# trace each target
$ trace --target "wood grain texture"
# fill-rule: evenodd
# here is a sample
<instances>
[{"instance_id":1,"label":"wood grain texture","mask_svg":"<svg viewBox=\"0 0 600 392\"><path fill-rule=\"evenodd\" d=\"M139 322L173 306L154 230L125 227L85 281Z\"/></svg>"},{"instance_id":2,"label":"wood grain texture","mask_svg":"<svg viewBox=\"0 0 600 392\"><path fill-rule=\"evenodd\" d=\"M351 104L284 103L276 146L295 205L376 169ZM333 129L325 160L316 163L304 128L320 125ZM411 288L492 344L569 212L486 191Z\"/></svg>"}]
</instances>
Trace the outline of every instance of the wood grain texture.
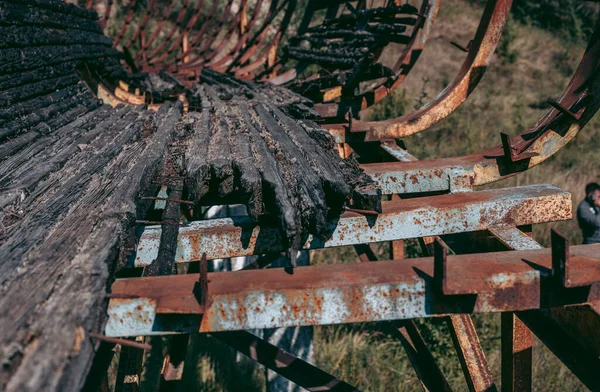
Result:
<instances>
[{"instance_id":1,"label":"wood grain texture","mask_svg":"<svg viewBox=\"0 0 600 392\"><path fill-rule=\"evenodd\" d=\"M206 69L198 86L187 88L168 75L130 74L120 63L121 56L102 33L95 13L58 0L0 0L0 101L0 303L0 391L81 390L100 344L87 335L104 329L106 292L117 269L126 265L135 238L136 220L146 220L159 186L167 186L170 200L190 200L197 206L209 204L245 203L253 220L275 221L292 249L297 249L309 233L325 239L327 216L340 213L349 202L358 202L357 192L378 194L376 186L360 170L356 161L340 159L330 135L311 120L319 120L311 101L285 88L243 81ZM164 222L158 258L143 273L148 276L173 274L179 221L183 210L178 202L168 201L160 219ZM146 94L146 103L162 103L156 113L144 105L106 105L93 94L97 82L116 87L121 80L128 84L130 93L137 89ZM186 114L179 96L185 96L190 108ZM366 205L377 204L377 197L365 197Z\"/></svg>"}]
</instances>

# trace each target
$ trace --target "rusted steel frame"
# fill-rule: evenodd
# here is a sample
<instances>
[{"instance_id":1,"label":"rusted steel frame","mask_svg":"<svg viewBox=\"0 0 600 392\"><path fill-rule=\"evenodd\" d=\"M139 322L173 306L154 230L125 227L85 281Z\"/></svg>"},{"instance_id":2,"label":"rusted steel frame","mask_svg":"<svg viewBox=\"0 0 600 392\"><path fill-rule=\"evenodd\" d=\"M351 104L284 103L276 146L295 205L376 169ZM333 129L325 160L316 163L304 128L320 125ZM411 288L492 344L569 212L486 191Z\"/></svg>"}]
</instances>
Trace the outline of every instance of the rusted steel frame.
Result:
<instances>
[{"instance_id":1,"label":"rusted steel frame","mask_svg":"<svg viewBox=\"0 0 600 392\"><path fill-rule=\"evenodd\" d=\"M259 75L272 72L277 65L276 52L280 42L287 29L296 5L296 0L292 0L284 16L284 21L270 44L264 47L261 51L263 54L254 61L236 69L234 74L243 79L255 79ZM239 60L243 62L250 60L250 56L260 48L258 42L254 47L254 48L248 51L245 56ZM253 72L262 65L266 65L264 72L256 73Z\"/></svg>"},{"instance_id":2,"label":"rusted steel frame","mask_svg":"<svg viewBox=\"0 0 600 392\"><path fill-rule=\"evenodd\" d=\"M261 26L248 41L245 47L240 50L226 69L226 72L231 72L243 65L258 49L267 36L268 29L273 21L284 8L289 7L295 8L296 1L285 0L278 6L278 1L273 0L270 7L269 12L265 20ZM290 12L289 9L285 12Z\"/></svg>"},{"instance_id":3,"label":"rusted steel frame","mask_svg":"<svg viewBox=\"0 0 600 392\"><path fill-rule=\"evenodd\" d=\"M195 11L184 28L182 32L180 32L178 37L165 52L153 61L154 63L158 64L165 69L174 68L170 66L178 62L185 63L189 62L189 57L186 53L193 51L192 47L189 43L189 35L192 29L196 24L201 15L203 8L204 0L200 0ZM178 56L174 56L169 59L169 58L177 49L181 49L181 54ZM182 47L184 40L187 36L187 48Z\"/></svg>"},{"instance_id":4,"label":"rusted steel frame","mask_svg":"<svg viewBox=\"0 0 600 392\"><path fill-rule=\"evenodd\" d=\"M222 30L221 31L223 25L229 18L230 11L233 4L233 0L228 0L220 16L214 18L214 14L217 10L218 0L213 4L213 8L210 15L199 31L191 41L190 49L182 54L190 58L189 62L176 66L177 70L191 70L203 65L204 61L201 55L209 49ZM236 18L233 18L230 22L230 27L236 25Z\"/></svg>"},{"instance_id":5,"label":"rusted steel frame","mask_svg":"<svg viewBox=\"0 0 600 392\"><path fill-rule=\"evenodd\" d=\"M532 391L532 365L533 343L532 334L528 327L523 323L515 313L502 313L501 318L501 355L502 369L501 373L502 381L502 391L512 392L513 391ZM516 227L506 226L500 226L488 230L508 249L518 250L535 249L542 249L542 246L535 241Z\"/></svg>"},{"instance_id":6,"label":"rusted steel frame","mask_svg":"<svg viewBox=\"0 0 600 392\"><path fill-rule=\"evenodd\" d=\"M588 97L594 96L593 100L589 99L581 117L579 121L571 123L557 123L529 146L529 150L538 154L538 155L516 163L509 162L504 158L501 146L463 157L404 163L392 162L360 165L364 171L380 183L383 193L404 193L427 192L441 190L447 190L467 180L471 186L485 185L527 170L547 159L568 143L591 118L597 111L600 104L598 97L600 86L600 81L596 75L591 81L593 85L585 91ZM337 134L337 142L344 140L343 134ZM458 184L452 184L457 180Z\"/></svg>"},{"instance_id":7,"label":"rusted steel frame","mask_svg":"<svg viewBox=\"0 0 600 392\"><path fill-rule=\"evenodd\" d=\"M586 285L578 287L564 287L556 282L556 278L552 267L552 249L545 249L537 251L530 250L526 251L522 251L525 256L531 255L532 259L527 259L523 262L536 264L545 263L545 256L546 252L550 254L551 263L548 269L541 269L542 272L549 275L549 279L553 280L553 286L546 288L555 292L574 293L580 293L592 292L600 287L597 283L600 282L600 268L598 268L600 261L600 254L590 257L585 257L571 253L572 256L581 259L581 263L577 266L580 273L587 276ZM458 295L479 294L488 289L488 283L481 282L478 278L472 279L470 275L475 272L467 271L463 273L457 270L448 269L449 260L457 256L448 256L441 265L440 269L441 273L436 277L436 281L440 286L444 294L449 295ZM491 262L487 267L487 273L494 275L499 274L494 284L501 288L507 284L511 285L515 282L505 282L502 276L503 267L501 264L495 265ZM500 262L507 253L499 251L497 259ZM544 255L539 263L536 261L539 255ZM468 259L471 255L463 255L462 259ZM594 285L599 286L594 289ZM588 255L584 251L583 254Z\"/></svg>"},{"instance_id":8,"label":"rusted steel frame","mask_svg":"<svg viewBox=\"0 0 600 392\"><path fill-rule=\"evenodd\" d=\"M426 343L422 337L417 326L413 320L404 320L395 322L381 323L381 327L384 331L397 337L400 341L416 373L420 383L424 391L452 391L443 373L437 364ZM362 262L369 262L378 260L371 248L368 244L354 246Z\"/></svg>"},{"instance_id":9,"label":"rusted steel frame","mask_svg":"<svg viewBox=\"0 0 600 392\"><path fill-rule=\"evenodd\" d=\"M233 332L223 332L210 334L211 336L221 341L250 358L282 376L301 387L311 392L324 391L334 391L338 392L347 391L360 391L357 388L312 365L252 334L246 331L237 331Z\"/></svg>"},{"instance_id":10,"label":"rusted steel frame","mask_svg":"<svg viewBox=\"0 0 600 392\"><path fill-rule=\"evenodd\" d=\"M418 159L409 153L401 147L399 142L387 142L383 141L385 142L380 143L380 148L387 152L391 156L395 159L401 162L406 162L417 161ZM404 240L397 240L391 242L392 254L392 259L401 259L405 258L405 245ZM396 194L392 194L392 200L398 200L402 197Z\"/></svg>"},{"instance_id":11,"label":"rusted steel frame","mask_svg":"<svg viewBox=\"0 0 600 392\"><path fill-rule=\"evenodd\" d=\"M546 310L519 312L518 316L525 324L579 379L583 383L592 391L600 390L600 377L598 377L598 369L600 369L600 353L597 346L592 348L587 341L591 338L597 340L598 330L590 330L586 336L575 336L572 332L571 328L581 323L576 318L568 319L559 319L552 314L556 310L548 309ZM594 312L594 320L597 329L599 315ZM556 309L561 313L570 311L572 309Z\"/></svg>"},{"instance_id":12,"label":"rusted steel frame","mask_svg":"<svg viewBox=\"0 0 600 392\"><path fill-rule=\"evenodd\" d=\"M273 74L277 68L283 68L288 61L289 60L285 57L278 59L280 60L269 69L267 69L260 73L254 75L255 79L269 82L276 85L280 85L289 82L295 78L309 65L305 62L301 62L293 67L285 70L281 73L277 73ZM309 0L306 6L299 26L296 32L296 36L302 34L308 28L313 16L314 16L315 6L317 0Z\"/></svg>"},{"instance_id":13,"label":"rusted steel frame","mask_svg":"<svg viewBox=\"0 0 600 392\"><path fill-rule=\"evenodd\" d=\"M417 17L419 22L414 26L409 42L399 56L393 68L394 76L389 78L378 84L372 87L367 91L350 99L350 103L341 108L347 110L347 106L355 107L361 111L377 103L392 93L404 80L416 63L430 35L432 27L440 7L441 0L429 0L422 3L420 13ZM324 117L338 117L345 113L338 113L341 105L337 103L324 103L315 105L315 109Z\"/></svg>"},{"instance_id":14,"label":"rusted steel frame","mask_svg":"<svg viewBox=\"0 0 600 392\"><path fill-rule=\"evenodd\" d=\"M138 343L138 342L125 339L110 337L97 333L90 332L88 335L90 338L113 344L119 344L123 347L129 347L134 349L143 350L148 351L146 350L151 350L152 347L146 343Z\"/></svg>"},{"instance_id":15,"label":"rusted steel frame","mask_svg":"<svg viewBox=\"0 0 600 392\"><path fill-rule=\"evenodd\" d=\"M149 40L144 40L139 51L134 55L134 61L139 59L141 57L144 62L147 62L147 55L146 50L150 48L154 43L162 31L165 24L167 20L170 15L174 2L169 2L167 6L164 8L161 19L158 23L153 32Z\"/></svg>"},{"instance_id":16,"label":"rusted steel frame","mask_svg":"<svg viewBox=\"0 0 600 392\"><path fill-rule=\"evenodd\" d=\"M525 325L515 313L501 313L501 354L502 368L501 372L502 382L502 391L532 391L532 363L533 345L532 334L528 327Z\"/></svg>"},{"instance_id":17,"label":"rusted steel frame","mask_svg":"<svg viewBox=\"0 0 600 392\"><path fill-rule=\"evenodd\" d=\"M108 0L107 3L106 10L104 16L100 22L101 27L104 31L105 30L109 19L112 8L113 2L115 0Z\"/></svg>"},{"instance_id":18,"label":"rusted steel frame","mask_svg":"<svg viewBox=\"0 0 600 392\"><path fill-rule=\"evenodd\" d=\"M497 390L486 358L478 338L471 316L467 314L460 315L450 315L445 319L452 338L469 390L478 392L493 391ZM442 252L442 257L446 262L448 245L438 236L434 237L425 237L421 243L426 254L434 255L434 280L436 277L437 260ZM436 282L436 286L442 286L442 292L445 288L443 280L442 282ZM447 274L447 268L443 268L444 279ZM433 246L428 246L431 242Z\"/></svg>"},{"instance_id":19,"label":"rusted steel frame","mask_svg":"<svg viewBox=\"0 0 600 392\"><path fill-rule=\"evenodd\" d=\"M340 219L330 223L331 237L323 242L309 236L304 245L305 249L339 246L431 236L470 231L478 231L503 223L521 225L571 219L571 201L570 194L550 185L538 185L525 187L418 198L383 202L383 213L378 216L368 216L352 212L345 212ZM259 226L246 216L193 222L179 229L176 262L198 261L205 252L208 259L223 258L261 254L286 250L277 229L265 224ZM139 240L135 266L145 266L154 260L160 241L160 226L145 228Z\"/></svg>"},{"instance_id":20,"label":"rusted steel frame","mask_svg":"<svg viewBox=\"0 0 600 392\"><path fill-rule=\"evenodd\" d=\"M150 64L154 63L154 59L157 55L163 51L166 46L170 43L173 37L178 30L179 27L183 22L187 13L188 9L190 5L190 0L184 0L182 9L178 13L176 20L172 25L171 28L166 36L161 38L160 42L157 47L148 53L146 55L148 59L148 63ZM160 64L157 65L160 66Z\"/></svg>"},{"instance_id":21,"label":"rusted steel frame","mask_svg":"<svg viewBox=\"0 0 600 392\"><path fill-rule=\"evenodd\" d=\"M225 33L219 42L215 41L209 48L209 53L202 56L203 62L209 64L209 66L213 67L213 61L215 58L222 59L232 59L231 51L224 51L224 50L238 29L241 20L246 6L247 6L248 0L241 0L241 5L237 12L234 16ZM216 48L211 49L212 45Z\"/></svg>"},{"instance_id":22,"label":"rusted steel frame","mask_svg":"<svg viewBox=\"0 0 600 392\"><path fill-rule=\"evenodd\" d=\"M598 95L597 90L589 87L595 85L595 81L598 77L597 72L600 67L600 18L599 16L585 53L576 70L565 91L562 95L552 106L553 108L548 111L534 126L530 128L514 143L513 148L519 153L532 150L532 145L542 138L548 131L553 129L553 123L560 118L566 118L573 124L580 124L582 128L587 121L588 117L583 115L582 111L588 112L587 105L577 106L584 100Z\"/></svg>"},{"instance_id":23,"label":"rusted steel frame","mask_svg":"<svg viewBox=\"0 0 600 392\"><path fill-rule=\"evenodd\" d=\"M131 0L130 4L129 4L125 18L120 30L116 37L113 38L113 46L117 47L119 45L120 41L121 40L128 29L132 19L134 10L136 4L136 0Z\"/></svg>"},{"instance_id":24,"label":"rusted steel frame","mask_svg":"<svg viewBox=\"0 0 600 392\"><path fill-rule=\"evenodd\" d=\"M123 44L123 47L130 47L132 43L141 37L145 32L146 25L153 11L156 4L156 0L150 0L146 6L146 10L138 27L135 33L127 42Z\"/></svg>"},{"instance_id":25,"label":"rusted steel frame","mask_svg":"<svg viewBox=\"0 0 600 392\"><path fill-rule=\"evenodd\" d=\"M395 328L391 329L400 340L411 363L417 374L420 383L424 391L452 391L444 375L438 366L431 352L428 348L417 327L413 319L394 322Z\"/></svg>"},{"instance_id":26,"label":"rusted steel frame","mask_svg":"<svg viewBox=\"0 0 600 392\"><path fill-rule=\"evenodd\" d=\"M207 62L206 60L216 53L218 53L218 49L212 52L212 54L207 56L202 56L205 52L210 51L216 39L220 36L226 21L230 20L228 27L226 27L226 36L228 37L230 33L234 31L238 25L242 10L248 0L241 0L241 7L232 17L230 14L233 3L233 1L228 2L223 14L219 20L219 27L214 29L209 39L205 40L202 47L197 50L192 44L189 49L183 51L179 57L174 57L167 59L172 50L164 54L159 58L156 61L161 63L164 68L171 68L175 70L182 66L195 62L192 59L192 55L200 57L203 63ZM179 47L181 42L178 39L173 46L173 50ZM183 62L182 60L187 57L189 61ZM185 32L189 33L190 29L186 28Z\"/></svg>"},{"instance_id":27,"label":"rusted steel frame","mask_svg":"<svg viewBox=\"0 0 600 392\"><path fill-rule=\"evenodd\" d=\"M168 339L167 352L164 358L157 390L162 392L171 391L176 391L180 381L182 379L184 366L188 348L190 335L188 334L174 335Z\"/></svg>"},{"instance_id":28,"label":"rusted steel frame","mask_svg":"<svg viewBox=\"0 0 600 392\"><path fill-rule=\"evenodd\" d=\"M219 27L214 25L216 18L214 17L216 12L218 9L219 1L214 0L211 8L206 18L206 22L202 26L196 33L195 35L189 42L190 49L184 52L184 57L189 55L191 50L195 50L196 46L201 42L204 37L206 31L213 27L216 29ZM200 73L194 68L192 73L195 75ZM199 0L203 2L205 0Z\"/></svg>"},{"instance_id":29,"label":"rusted steel frame","mask_svg":"<svg viewBox=\"0 0 600 392\"><path fill-rule=\"evenodd\" d=\"M527 151L538 154L518 162L510 162L505 158L501 146L467 156L410 163L387 163L363 165L365 172L378 181L382 186L384 193L417 192L452 189L451 178L461 181L469 181L471 186L484 185L514 175L519 172L525 171L547 159L569 142L587 123L595 114L600 106L600 79L597 71L600 63L600 29L597 23L589 45L576 73L563 97L571 97L576 94L575 103L569 109L578 114L579 119L573 119L552 109L533 127L527 133L512 142L518 152L523 152L523 146L527 146ZM332 130L337 142L344 142L347 131ZM562 104L567 105L567 101L560 98ZM410 187L412 183L419 185L415 188Z\"/></svg>"},{"instance_id":30,"label":"rusted steel frame","mask_svg":"<svg viewBox=\"0 0 600 392\"><path fill-rule=\"evenodd\" d=\"M491 392L497 390L488 364L480 344L471 316L466 314L449 316L447 321L454 345L456 350L470 391L475 392Z\"/></svg>"},{"instance_id":31,"label":"rusted steel frame","mask_svg":"<svg viewBox=\"0 0 600 392\"><path fill-rule=\"evenodd\" d=\"M194 11L183 28L183 30L178 32L178 36L170 45L167 49L162 51L162 53L155 53L151 59L152 63L164 69L167 69L170 63L167 59L173 52L181 48L183 39L193 28L201 15L203 8L204 0L199 0ZM171 60L171 63L177 60L176 58ZM186 9L186 15L187 13L187 7ZM183 59L182 55L181 59Z\"/></svg>"},{"instance_id":32,"label":"rusted steel frame","mask_svg":"<svg viewBox=\"0 0 600 392\"><path fill-rule=\"evenodd\" d=\"M263 0L258 0L254 8L252 17L248 22L244 30L240 36L235 46L228 52L228 56L226 56L222 59L211 64L211 68L212 68L220 72L224 72L228 64L226 64L228 60L225 60L226 57L230 59L242 49L246 44L249 38L253 28L260 18L260 12L262 5Z\"/></svg>"},{"instance_id":33,"label":"rusted steel frame","mask_svg":"<svg viewBox=\"0 0 600 392\"><path fill-rule=\"evenodd\" d=\"M411 162L418 161L418 159L408 152L394 141L384 141L380 143L380 147L395 159L400 162Z\"/></svg>"},{"instance_id":34,"label":"rusted steel frame","mask_svg":"<svg viewBox=\"0 0 600 392\"><path fill-rule=\"evenodd\" d=\"M174 333L178 331L194 331L207 332L305 325L319 325L432 317L456 314L502 312L587 304L600 300L600 284L585 288L566 289L554 286L549 270L552 263L550 250L500 252L451 256L446 259L450 288L458 287L474 293L470 295L442 295L434 283L434 258L416 258L399 261L379 261L376 269L369 263L337 264L297 267L291 275L281 268L246 271L208 273L209 301L206 310L198 302L195 288L198 282L196 277L187 275L118 279L112 286L112 292L128 298L111 298L107 311L109 318L105 332L107 336L129 336ZM578 256L599 257L600 245L572 246L572 253ZM179 317L179 323L175 323L173 317Z\"/></svg>"},{"instance_id":35,"label":"rusted steel frame","mask_svg":"<svg viewBox=\"0 0 600 392\"><path fill-rule=\"evenodd\" d=\"M481 79L494 52L506 21L512 4L512 0L488 0L479 26L468 54L455 80L435 98L420 109L408 115L377 122L369 122L353 121L350 131L367 132L365 140L369 141L396 138L413 134L430 127L446 117L463 103L474 89Z\"/></svg>"}]
</instances>

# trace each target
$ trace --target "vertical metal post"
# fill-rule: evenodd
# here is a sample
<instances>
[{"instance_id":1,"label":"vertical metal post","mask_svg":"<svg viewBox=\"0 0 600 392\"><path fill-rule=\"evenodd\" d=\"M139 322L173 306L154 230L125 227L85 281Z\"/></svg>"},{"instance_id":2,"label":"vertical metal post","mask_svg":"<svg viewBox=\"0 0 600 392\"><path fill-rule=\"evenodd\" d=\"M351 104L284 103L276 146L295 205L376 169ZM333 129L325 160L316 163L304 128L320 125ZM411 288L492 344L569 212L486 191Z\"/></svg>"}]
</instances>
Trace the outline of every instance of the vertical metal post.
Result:
<instances>
[{"instance_id":1,"label":"vertical metal post","mask_svg":"<svg viewBox=\"0 0 600 392\"><path fill-rule=\"evenodd\" d=\"M526 392L532 390L532 333L514 313L501 313L501 355L502 367L501 371L502 383L501 382L503 392L521 391Z\"/></svg>"},{"instance_id":2,"label":"vertical metal post","mask_svg":"<svg viewBox=\"0 0 600 392\"><path fill-rule=\"evenodd\" d=\"M470 315L456 315L448 317L448 324L455 347L470 391L483 392L491 392L497 390L489 367L481 346L472 320Z\"/></svg>"}]
</instances>

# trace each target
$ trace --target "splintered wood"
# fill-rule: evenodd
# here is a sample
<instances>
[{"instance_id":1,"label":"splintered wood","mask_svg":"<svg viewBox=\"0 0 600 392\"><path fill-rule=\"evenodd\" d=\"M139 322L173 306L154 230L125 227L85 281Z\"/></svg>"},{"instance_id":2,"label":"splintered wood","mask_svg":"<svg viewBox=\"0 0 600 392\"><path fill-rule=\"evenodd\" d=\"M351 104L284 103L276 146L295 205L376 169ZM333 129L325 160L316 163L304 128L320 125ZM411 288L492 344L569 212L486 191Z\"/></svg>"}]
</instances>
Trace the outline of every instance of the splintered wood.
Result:
<instances>
[{"instance_id":1,"label":"splintered wood","mask_svg":"<svg viewBox=\"0 0 600 392\"><path fill-rule=\"evenodd\" d=\"M340 159L330 136L313 121L319 119L309 100L281 87L247 83L205 69L200 84L189 89L168 75L128 74L120 63L121 53L112 48L111 40L103 35L95 13L58 0L0 0L0 163L0 363L0 390L14 391L31 390L81 389L99 343L87 334L101 330L105 319L106 292L116 268L124 265L134 247L136 223L146 222L160 187L169 189L162 220L164 236L156 263L146 271L147 276L172 273L180 216L180 201L192 202L196 212L199 205L245 203L252 218L279 227L290 248L297 249L309 233L324 239L328 235L325 222L351 203L356 208L381 210L380 190L359 168L356 160ZM116 92L146 105L117 105ZM115 92L108 103L98 99L99 91ZM189 105L187 112L181 99Z\"/></svg>"},{"instance_id":2,"label":"splintered wood","mask_svg":"<svg viewBox=\"0 0 600 392\"><path fill-rule=\"evenodd\" d=\"M196 103L191 107L199 107L198 111L189 113L191 134L185 157L189 195L192 200L219 200L236 199L247 205L249 214L254 220L265 214L272 215L283 232L290 248L299 249L307 234L312 234L323 240L329 237L326 224L328 216L339 214L352 198L355 208L381 211L381 193L375 183L358 168L358 163L353 159L341 159L335 151L335 144L330 135L309 118L315 116L304 100L285 89L261 87L210 72L210 76L192 92Z\"/></svg>"}]
</instances>

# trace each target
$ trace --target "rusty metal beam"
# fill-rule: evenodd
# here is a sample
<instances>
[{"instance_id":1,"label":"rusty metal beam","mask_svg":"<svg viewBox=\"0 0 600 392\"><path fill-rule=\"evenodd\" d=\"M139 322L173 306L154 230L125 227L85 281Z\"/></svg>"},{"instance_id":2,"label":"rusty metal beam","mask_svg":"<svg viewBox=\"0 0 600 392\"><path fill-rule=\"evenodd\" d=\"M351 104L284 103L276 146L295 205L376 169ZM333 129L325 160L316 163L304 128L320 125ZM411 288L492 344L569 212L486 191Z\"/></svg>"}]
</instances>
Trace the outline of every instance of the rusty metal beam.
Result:
<instances>
[{"instance_id":1,"label":"rusty metal beam","mask_svg":"<svg viewBox=\"0 0 600 392\"><path fill-rule=\"evenodd\" d=\"M475 392L492 392L497 390L488 364L480 344L471 316L463 314L450 316L447 320L453 341L470 391Z\"/></svg>"},{"instance_id":2,"label":"rusty metal beam","mask_svg":"<svg viewBox=\"0 0 600 392\"><path fill-rule=\"evenodd\" d=\"M533 344L532 333L523 323L515 313L502 313L501 318L501 353L502 369L501 373L502 381L502 391L531 391L532 387L532 364Z\"/></svg>"},{"instance_id":3,"label":"rusty metal beam","mask_svg":"<svg viewBox=\"0 0 600 392\"><path fill-rule=\"evenodd\" d=\"M382 330L397 337L400 341L416 373L420 383L424 391L452 391L443 373L437 364L432 354L420 333L418 328L414 320L401 320L401 321L381 323L379 324ZM361 245L356 245L355 249L359 256L362 262L368 262L379 261L368 243ZM393 250L392 252L394 260L397 260L397 251ZM401 258L404 258L403 248ZM393 244L399 241L393 241Z\"/></svg>"},{"instance_id":4,"label":"rusty metal beam","mask_svg":"<svg viewBox=\"0 0 600 392\"><path fill-rule=\"evenodd\" d=\"M557 308L515 313L502 313L502 391L532 391L532 330L544 344L548 347L592 390L598 389L598 385L591 370L595 364L597 370L600 357L600 339L597 334L600 329L600 315L590 306L576 306L578 307ZM516 228L507 226L489 229L491 233L499 239L507 248L519 250L526 249L542 249L540 245L529 236ZM553 284L563 286L555 278ZM553 233L554 241L557 241L555 232ZM597 266L596 273L600 271ZM592 364L587 363L588 359Z\"/></svg>"},{"instance_id":5,"label":"rusty metal beam","mask_svg":"<svg viewBox=\"0 0 600 392\"><path fill-rule=\"evenodd\" d=\"M600 354L598 350L597 341L598 330L588 330L586 336L576 336L570 329L581 322L577 317L572 319L556 317L551 310L542 310L540 311L530 311L517 313L519 317L548 348L592 391L600 390L600 378L597 373L600 368ZM600 316L594 312L595 327L597 328ZM596 346L588 344L588 339L596 339ZM567 312L567 309L559 309L559 313Z\"/></svg>"},{"instance_id":6,"label":"rusty metal beam","mask_svg":"<svg viewBox=\"0 0 600 392\"><path fill-rule=\"evenodd\" d=\"M465 101L481 79L493 54L498 43L512 4L512 0L489 0L485 9L468 54L455 80L441 92L431 101L415 112L405 116L377 122L364 122L354 121L350 131L367 132L365 140L370 141L400 137L414 134L430 127L448 116Z\"/></svg>"},{"instance_id":7,"label":"rusty metal beam","mask_svg":"<svg viewBox=\"0 0 600 392\"><path fill-rule=\"evenodd\" d=\"M501 314L501 363L502 391L506 392L521 391L527 392L532 390L532 371L533 337L531 330L524 324L517 314L511 312ZM520 250L527 250L544 249L535 240L515 227L507 226L493 227L489 230L507 249Z\"/></svg>"},{"instance_id":8,"label":"rusty metal beam","mask_svg":"<svg viewBox=\"0 0 600 392\"><path fill-rule=\"evenodd\" d=\"M467 314L450 315L445 319L452 338L469 390L474 392L497 391L494 381L482 348L474 325L471 316ZM434 260L434 276L435 288L438 292L442 292L446 289L444 283L448 282L445 278L447 271L447 254L450 250L447 244L438 236L435 237L423 238L423 247L427 254L433 254ZM424 240L432 241L432 246L427 246Z\"/></svg>"},{"instance_id":9,"label":"rusty metal beam","mask_svg":"<svg viewBox=\"0 0 600 392\"><path fill-rule=\"evenodd\" d=\"M401 262L381 261L375 269L371 263L324 265L296 268L291 275L283 269L272 269L208 274L209 288L209 304L206 310L199 304L195 291L198 281L196 276L173 276L119 279L112 285L113 293L121 298L111 298L108 309L109 320L106 327L107 336L147 335L185 331L207 332L303 325L317 325L431 317L456 313L506 312L590 303L600 299L600 284L584 287L569 289L554 286L550 271L552 263L551 250L501 252L451 256L446 257L449 288L474 293L469 295L441 295L433 286L433 258L406 259ZM573 256L599 257L600 245L571 246ZM200 323L199 316L204 313Z\"/></svg>"},{"instance_id":10,"label":"rusty metal beam","mask_svg":"<svg viewBox=\"0 0 600 392\"><path fill-rule=\"evenodd\" d=\"M304 249L311 249L431 236L470 231L484 230L489 227L501 224L521 225L571 219L571 205L570 194L550 185L538 185L515 188L391 201L384 203L383 214L376 216L368 216L348 211L337 221L330 223L331 236L325 243L309 236L304 245ZM198 261L205 252L208 259L223 258L267 253L285 250L278 231L272 226L258 226L247 216L194 222L180 228L176 262ZM138 244L135 266L149 265L156 257L161 233L160 227L145 227Z\"/></svg>"}]
</instances>

